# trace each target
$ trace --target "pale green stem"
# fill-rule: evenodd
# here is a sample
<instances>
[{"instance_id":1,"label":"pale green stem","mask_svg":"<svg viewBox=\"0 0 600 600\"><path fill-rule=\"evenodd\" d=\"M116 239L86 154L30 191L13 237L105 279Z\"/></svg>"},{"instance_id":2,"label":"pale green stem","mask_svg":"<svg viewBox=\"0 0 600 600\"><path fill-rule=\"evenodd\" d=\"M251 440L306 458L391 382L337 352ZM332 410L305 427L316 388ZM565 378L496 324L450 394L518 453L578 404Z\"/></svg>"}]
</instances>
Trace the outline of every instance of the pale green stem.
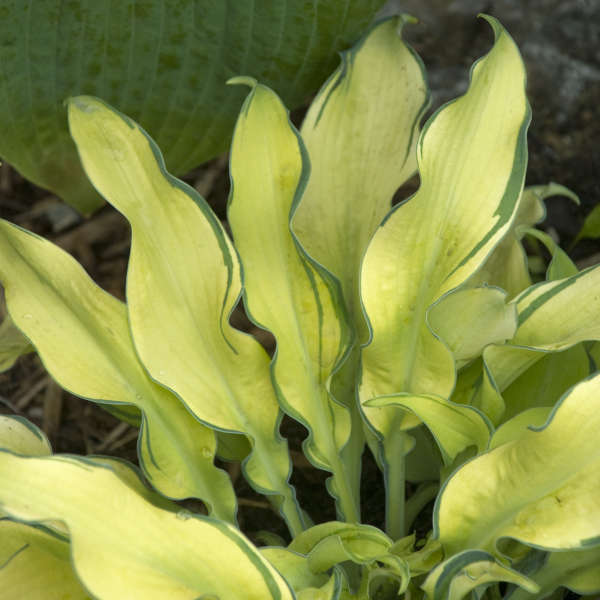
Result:
<instances>
[{"instance_id":1,"label":"pale green stem","mask_svg":"<svg viewBox=\"0 0 600 600\"><path fill-rule=\"evenodd\" d=\"M384 462L384 472L386 484L386 532L393 541L405 536L405 498L406 450L410 447L407 440L407 434L399 430L393 431L383 441Z\"/></svg>"},{"instance_id":2,"label":"pale green stem","mask_svg":"<svg viewBox=\"0 0 600 600\"><path fill-rule=\"evenodd\" d=\"M277 468L273 465L273 456L263 444L260 437L255 437L252 455L256 461L260 461L261 468L268 478L272 492L266 495L270 502L280 513L284 519L293 538L307 528L302 510L297 501L294 487L287 481L282 481ZM252 467L248 466L249 457L242 464L242 471L247 481L256 491L261 492L260 486L256 485L252 476Z\"/></svg>"},{"instance_id":3,"label":"pale green stem","mask_svg":"<svg viewBox=\"0 0 600 600\"><path fill-rule=\"evenodd\" d=\"M278 506L275 500L273 502L274 506L279 509L288 527L292 539L306 529L306 527L301 509L296 499L292 493L283 497L283 502Z\"/></svg>"},{"instance_id":4,"label":"pale green stem","mask_svg":"<svg viewBox=\"0 0 600 600\"><path fill-rule=\"evenodd\" d=\"M315 429L324 433L318 437L323 440L323 455L327 462L324 468L332 473L332 478L328 479L328 491L336 500L337 511L346 522L355 523L360 523L360 512L350 482L350 478L346 476L346 469L339 449L336 444L331 420L327 412L323 410L318 413L318 422L314 423ZM309 453L305 451L305 455L309 457Z\"/></svg>"},{"instance_id":5,"label":"pale green stem","mask_svg":"<svg viewBox=\"0 0 600 600\"><path fill-rule=\"evenodd\" d=\"M345 521L351 523L360 523L360 518L359 507L355 499L352 488L346 475L344 465L340 459L339 454L334 450L330 464L332 471L333 483L335 487L336 494L335 494L338 513L342 514Z\"/></svg>"},{"instance_id":6,"label":"pale green stem","mask_svg":"<svg viewBox=\"0 0 600 600\"><path fill-rule=\"evenodd\" d=\"M340 455L344 470L358 514L360 514L360 478L362 463L361 459L364 448L363 420L360 414L356 397L356 375L358 371L359 357L359 350L356 345L352 350L350 355L342 367L335 375L332 382L331 391L336 400L347 406L351 417L351 434L348 441L341 451Z\"/></svg>"}]
</instances>

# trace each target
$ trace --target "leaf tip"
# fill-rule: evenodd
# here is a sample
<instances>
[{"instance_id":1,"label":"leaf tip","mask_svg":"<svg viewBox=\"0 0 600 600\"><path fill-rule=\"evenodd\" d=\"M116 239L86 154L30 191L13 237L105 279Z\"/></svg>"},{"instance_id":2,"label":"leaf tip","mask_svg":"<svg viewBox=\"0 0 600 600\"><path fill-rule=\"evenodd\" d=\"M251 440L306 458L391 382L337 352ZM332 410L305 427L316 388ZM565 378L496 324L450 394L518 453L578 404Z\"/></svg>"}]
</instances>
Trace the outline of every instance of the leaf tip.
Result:
<instances>
[{"instance_id":1,"label":"leaf tip","mask_svg":"<svg viewBox=\"0 0 600 600\"><path fill-rule=\"evenodd\" d=\"M226 81L226 85L246 85L252 89L254 89L258 84L257 80L250 76L235 76Z\"/></svg>"},{"instance_id":2,"label":"leaf tip","mask_svg":"<svg viewBox=\"0 0 600 600\"><path fill-rule=\"evenodd\" d=\"M99 108L99 101L91 96L81 95L79 96L69 97L65 99L63 103L69 110L73 108L80 110L81 112L90 113L96 112Z\"/></svg>"},{"instance_id":3,"label":"leaf tip","mask_svg":"<svg viewBox=\"0 0 600 600\"><path fill-rule=\"evenodd\" d=\"M505 30L505 29L497 18L487 14L483 13L478 13L477 17L486 20L491 27L494 33L496 40Z\"/></svg>"}]
</instances>

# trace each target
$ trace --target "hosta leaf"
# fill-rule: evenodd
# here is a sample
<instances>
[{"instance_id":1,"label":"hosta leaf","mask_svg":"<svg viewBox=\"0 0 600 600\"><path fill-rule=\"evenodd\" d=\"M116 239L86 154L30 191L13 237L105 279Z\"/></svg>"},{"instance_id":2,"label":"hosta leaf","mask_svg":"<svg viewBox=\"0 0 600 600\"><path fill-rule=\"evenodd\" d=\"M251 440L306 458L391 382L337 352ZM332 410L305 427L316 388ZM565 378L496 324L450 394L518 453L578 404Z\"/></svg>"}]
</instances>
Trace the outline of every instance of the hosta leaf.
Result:
<instances>
[{"instance_id":1,"label":"hosta leaf","mask_svg":"<svg viewBox=\"0 0 600 600\"><path fill-rule=\"evenodd\" d=\"M346 409L329 396L329 383L332 375L349 348L351 336L339 287L329 273L308 257L290 230L289 222L295 210L308 174L308 167L298 135L289 123L286 109L276 95L266 87L247 82L254 86L243 107L235 130L231 153L232 192L227 213L243 269L245 301L249 315L257 324L273 333L277 342L277 350L272 366L275 385L284 410L303 423L311 434L303 446L308 457L316 465L333 473L329 488L337 499L341 518L357 522L360 517L352 491L348 488L339 452L350 436L350 417Z\"/></svg>"},{"instance_id":2,"label":"hosta leaf","mask_svg":"<svg viewBox=\"0 0 600 600\"><path fill-rule=\"evenodd\" d=\"M23 355L35 351L35 349L30 342L14 324L9 315L6 315L0 327L0 372L10 369L15 363L18 358ZM127 406L123 405L119 406L106 404L101 407L114 416L134 426L139 427L141 419L139 410L134 406Z\"/></svg>"},{"instance_id":3,"label":"hosta leaf","mask_svg":"<svg viewBox=\"0 0 600 600\"><path fill-rule=\"evenodd\" d=\"M597 204L587 216L581 229L572 244L573 246L582 239L589 238L596 238L600 237L600 206Z\"/></svg>"},{"instance_id":4,"label":"hosta leaf","mask_svg":"<svg viewBox=\"0 0 600 600\"><path fill-rule=\"evenodd\" d=\"M21 598L29 600L88 600L92 598L82 586L73 570L70 559L69 543L53 535L44 529L22 523L17 523L0 517L0 598L7 600Z\"/></svg>"},{"instance_id":5,"label":"hosta leaf","mask_svg":"<svg viewBox=\"0 0 600 600\"><path fill-rule=\"evenodd\" d=\"M52 453L50 444L45 434L35 425L23 417L0 415L0 448L7 449L15 453L27 456L46 456Z\"/></svg>"},{"instance_id":6,"label":"hosta leaf","mask_svg":"<svg viewBox=\"0 0 600 600\"><path fill-rule=\"evenodd\" d=\"M324 85L313 102L304 120L301 131L311 162L311 174L293 219L293 229L309 255L330 271L340 282L350 318L357 329L357 336L365 338L367 331L358 291L360 264L369 240L378 225L390 209L393 194L416 169L415 147L421 117L428 103L429 94L424 79L424 69L420 60L402 39L402 30L409 17L395 17L373 27L361 42L342 55L341 65ZM331 388L336 399L349 407L352 421L352 437L340 454L347 470L346 477L355 495L359 497L361 458L364 442L359 433L363 426L355 400L356 374L359 369L359 348L355 346L345 363L332 379Z\"/></svg>"},{"instance_id":7,"label":"hosta leaf","mask_svg":"<svg viewBox=\"0 0 600 600\"><path fill-rule=\"evenodd\" d=\"M337 570L330 578L328 582L321 588L308 588L297 593L296 598L299 600L347 600L352 598L348 594L348 592L344 593L342 577Z\"/></svg>"},{"instance_id":8,"label":"hosta leaf","mask_svg":"<svg viewBox=\"0 0 600 600\"><path fill-rule=\"evenodd\" d=\"M351 600L351 597L345 588L343 577L339 569L334 569L333 573L325 584L319 588L306 588L296 593L296 600Z\"/></svg>"},{"instance_id":9,"label":"hosta leaf","mask_svg":"<svg viewBox=\"0 0 600 600\"><path fill-rule=\"evenodd\" d=\"M370 238L390 208L393 194L416 169L416 144L420 119L428 103L428 94L422 62L403 41L401 35L408 17L397 17L383 22L372 29L362 42L343 54L341 65L322 88L307 113L301 131L311 162L311 175L293 220L293 227L308 253L337 277L341 284L350 314L359 328L365 332L358 291L358 281L360 264Z\"/></svg>"},{"instance_id":10,"label":"hosta leaf","mask_svg":"<svg viewBox=\"0 0 600 600\"><path fill-rule=\"evenodd\" d=\"M528 428L540 428L547 422L548 418L552 411L552 407L542 407L537 407L529 408L519 413L501 425L494 433L489 444L489 449L493 449L503 444L508 443L520 438Z\"/></svg>"},{"instance_id":11,"label":"hosta leaf","mask_svg":"<svg viewBox=\"0 0 600 600\"><path fill-rule=\"evenodd\" d=\"M586 270L564 279L539 284L528 289L515 299L518 315L518 327L514 337L507 344L487 346L483 354L485 365L483 382L470 402L479 407L495 422L499 422L505 409L501 394L522 376L523 380L517 384L523 392L522 384L538 385L526 372L550 353L568 350L580 342L600 339L600 297L594 291L600 283L600 267L591 267ZM542 371L531 375L542 375L543 369L561 364L561 373L551 373L550 388L556 390L566 386L576 374L586 374L587 360L581 348L577 350L573 348L564 358L570 364L570 369L563 369L563 359L558 358L541 367ZM511 416L531 406L539 405L536 392L531 398L532 404L525 404L527 399L515 397L516 401L507 416Z\"/></svg>"},{"instance_id":12,"label":"hosta leaf","mask_svg":"<svg viewBox=\"0 0 600 600\"><path fill-rule=\"evenodd\" d=\"M134 465L122 459L116 457L93 455L89 455L85 458L96 465L109 467L119 478L122 482L126 484L135 491L138 495L159 508L176 512L179 512L179 505L153 490L148 487L145 483L138 468Z\"/></svg>"},{"instance_id":13,"label":"hosta leaf","mask_svg":"<svg viewBox=\"0 0 600 600\"><path fill-rule=\"evenodd\" d=\"M369 593L369 598L377 599L385 588L389 590L393 589L397 595L401 595L407 588L411 577L410 569L407 561L397 556L390 554L375 557L375 562L371 564L371 568L368 575L367 586ZM381 567L372 565L382 565Z\"/></svg>"},{"instance_id":14,"label":"hosta leaf","mask_svg":"<svg viewBox=\"0 0 600 600\"><path fill-rule=\"evenodd\" d=\"M565 587L578 594L585 595L591 595L600 593L600 547L589 550L550 553L542 567L530 576L540 587L540 591L534 598L544 598L559 587ZM521 589L516 589L506 596L507 600L532 600L532 595Z\"/></svg>"},{"instance_id":15,"label":"hosta leaf","mask_svg":"<svg viewBox=\"0 0 600 600\"><path fill-rule=\"evenodd\" d=\"M405 556L410 568L412 576L427 573L442 561L443 557L443 550L439 541L429 537L425 545L417 551L413 552Z\"/></svg>"},{"instance_id":16,"label":"hosta leaf","mask_svg":"<svg viewBox=\"0 0 600 600\"><path fill-rule=\"evenodd\" d=\"M41 458L23 458L0 450L0 504L12 518L30 522L38 522L50 519L64 521L71 535L71 556L78 576L93 596L108 600L125 598L145 600L154 598L191 599L201 597L235 598L292 600L292 593L282 578L237 529L220 521L182 511L178 513L163 510L149 503L127 485L109 468L84 459L64 456Z\"/></svg>"},{"instance_id":17,"label":"hosta leaf","mask_svg":"<svg viewBox=\"0 0 600 600\"><path fill-rule=\"evenodd\" d=\"M132 404L141 409L144 415L139 442L140 464L151 483L167 497L176 498L196 497L206 501L217 515L232 522L235 517L235 497L227 474L213 465L215 446L214 433L195 419L174 395L152 381L138 359L131 338L125 305L99 288L71 256L49 242L4 221L0 221L0 279L5 287L7 306L15 323L31 341L48 371L62 387L81 397L99 402Z\"/></svg>"},{"instance_id":18,"label":"hosta leaf","mask_svg":"<svg viewBox=\"0 0 600 600\"><path fill-rule=\"evenodd\" d=\"M339 600L342 586L342 577L339 568L334 568L331 577L324 573L315 573L311 570L307 557L284 548L269 548L260 549L262 555L269 560L285 578L294 591L296 600Z\"/></svg>"},{"instance_id":19,"label":"hosta leaf","mask_svg":"<svg viewBox=\"0 0 600 600\"><path fill-rule=\"evenodd\" d=\"M463 466L447 481L438 498L434 512L434 529L446 552L452 554L468 548L479 548L498 553L497 543L503 538L513 538L522 543L544 549L572 550L600 544L600 448L597 443L597 433L600 426L600 374L577 385L558 403L547 423L539 430L526 429L520 437L477 457Z\"/></svg>"},{"instance_id":20,"label":"hosta leaf","mask_svg":"<svg viewBox=\"0 0 600 600\"><path fill-rule=\"evenodd\" d=\"M294 591L296 600L339 600L343 579L339 568L334 568L331 577L324 573L315 573L311 570L307 557L285 548L275 548L269 547L260 549L262 555L270 561L285 578Z\"/></svg>"},{"instance_id":21,"label":"hosta leaf","mask_svg":"<svg viewBox=\"0 0 600 600\"><path fill-rule=\"evenodd\" d=\"M391 582L400 593L404 591L410 579L410 573L408 565L404 558L391 553L391 540L379 530L371 526L350 524L337 522L328 522L311 528L303 532L291 542L288 549L307 556L307 563L311 571L315 573L325 572L335 566L349 561L359 565L365 565L368 577L362 577L365 589L361 592L371 598L370 591L382 585L386 586Z\"/></svg>"},{"instance_id":22,"label":"hosta leaf","mask_svg":"<svg viewBox=\"0 0 600 600\"><path fill-rule=\"evenodd\" d=\"M253 450L244 463L245 472L255 489L278 497L272 498L282 509L294 531L302 529L302 517L288 481L291 466L286 444L278 432L280 412L270 378L268 355L256 340L229 325L229 316L239 296L241 287L239 266L235 252L221 225L204 200L193 190L167 173L158 148L136 124L98 100L86 96L69 101L69 123L86 172L100 193L129 219L132 229L132 242L127 279L128 314L136 350L152 378L175 392L189 410L201 421L217 429L244 433L250 437Z\"/></svg>"},{"instance_id":23,"label":"hosta leaf","mask_svg":"<svg viewBox=\"0 0 600 600\"><path fill-rule=\"evenodd\" d=\"M550 281L566 278L577 274L579 270L569 257L565 251L561 249L555 241L546 233L533 228L524 228L522 231L523 233L541 241L550 253L552 258L547 268L546 279Z\"/></svg>"},{"instance_id":24,"label":"hosta leaf","mask_svg":"<svg viewBox=\"0 0 600 600\"><path fill-rule=\"evenodd\" d=\"M546 185L528 187L524 189L519 200L517 212L509 232L486 260L483 266L469 281L469 285L477 286L485 283L491 285L497 286L507 291L509 298L513 298L532 284L529 272L527 257L521 241L525 229L543 220L546 214L546 210L544 202L546 198L559 195L567 197L579 204L579 198L572 192L563 186L551 182Z\"/></svg>"},{"instance_id":25,"label":"hosta leaf","mask_svg":"<svg viewBox=\"0 0 600 600\"><path fill-rule=\"evenodd\" d=\"M538 586L531 580L516 571L501 564L491 555L481 551L469 550L455 555L439 565L430 573L421 588L426 592L428 600L460 600L479 586L500 581L512 583L523 587L533 593L538 591Z\"/></svg>"},{"instance_id":26,"label":"hosta leaf","mask_svg":"<svg viewBox=\"0 0 600 600\"><path fill-rule=\"evenodd\" d=\"M98 207L100 199L86 180L69 135L63 101L70 96L89 93L103 98L136 119L155 136L166 157L169 167L180 174L225 150L243 97L242 91L225 87L226 80L235 75L252 75L281 92L289 105L299 105L325 78L335 65L335 53L347 47L367 25L384 0L316 0L308 4L302 0L262 0L258 2L214 2L210 0L134 1L39 0L23 2L2 0L0 26L0 72L2 131L0 155L36 183L55 192L86 213Z\"/></svg>"},{"instance_id":27,"label":"hosta leaf","mask_svg":"<svg viewBox=\"0 0 600 600\"><path fill-rule=\"evenodd\" d=\"M0 373L11 368L19 357L34 350L29 341L14 324L10 316L6 315L0 326Z\"/></svg>"},{"instance_id":28,"label":"hosta leaf","mask_svg":"<svg viewBox=\"0 0 600 600\"><path fill-rule=\"evenodd\" d=\"M431 394L448 398L455 383L455 363L449 350L431 331L426 321L427 310L442 295L457 287L476 271L510 227L522 189L527 154L525 136L530 113L524 90L525 74L521 58L513 41L496 20L488 18L496 37L493 49L473 66L469 90L464 96L442 108L425 126L417 147L421 186L414 196L396 207L374 234L363 261L361 280L362 298L373 336L362 352L363 365L360 398L362 404L374 397L396 393ZM386 450L405 415L405 411L363 407L366 418L383 439L386 465L394 461L391 449Z\"/></svg>"},{"instance_id":29,"label":"hosta leaf","mask_svg":"<svg viewBox=\"0 0 600 600\"><path fill-rule=\"evenodd\" d=\"M450 464L458 454L470 446L475 446L479 451L483 451L487 446L493 428L486 417L472 407L458 404L440 397L428 395L394 394L373 399L364 404L368 407L401 407L412 412L422 420L435 438L444 459L445 464Z\"/></svg>"},{"instance_id":30,"label":"hosta leaf","mask_svg":"<svg viewBox=\"0 0 600 600\"><path fill-rule=\"evenodd\" d=\"M451 350L459 368L480 355L484 347L492 343L503 343L514 336L517 325L517 315L515 307L506 303L506 292L498 288L482 287L460 289L445 295L431 307L427 315L427 320L431 329Z\"/></svg>"},{"instance_id":31,"label":"hosta leaf","mask_svg":"<svg viewBox=\"0 0 600 600\"><path fill-rule=\"evenodd\" d=\"M389 550L392 544L390 538L377 528L367 525L344 523L335 521L319 524L306 530L292 540L288 547L289 550L302 554L307 555L319 544L324 540L333 537L348 541L352 548L356 548L358 553L369 553L374 550L380 554Z\"/></svg>"},{"instance_id":32,"label":"hosta leaf","mask_svg":"<svg viewBox=\"0 0 600 600\"><path fill-rule=\"evenodd\" d=\"M317 588L327 583L328 578L326 574L313 572L310 567L306 556L292 551L286 548L274 547L260 548L260 552L285 578L285 579L295 592L310 587Z\"/></svg>"},{"instance_id":33,"label":"hosta leaf","mask_svg":"<svg viewBox=\"0 0 600 600\"><path fill-rule=\"evenodd\" d=\"M217 455L224 460L233 461L243 461L250 453L252 449L250 444L246 436L238 434L235 434L219 431L217 433Z\"/></svg>"},{"instance_id":34,"label":"hosta leaf","mask_svg":"<svg viewBox=\"0 0 600 600\"><path fill-rule=\"evenodd\" d=\"M578 344L561 352L547 354L531 353L531 357L538 360L506 388L502 392L505 408L502 418L503 421L521 413L528 408L537 407L552 407L556 402L567 390L590 374L590 364L589 359L582 344Z\"/></svg>"},{"instance_id":35,"label":"hosta leaf","mask_svg":"<svg viewBox=\"0 0 600 600\"><path fill-rule=\"evenodd\" d=\"M446 350L427 328L425 314L430 305L446 292L455 288L475 270L509 227L520 195L526 157L525 134L529 111L524 93L524 72L522 62L513 41L497 22L490 19L496 35L494 48L474 66L470 88L466 95L444 107L426 126L418 146L419 166L422 184L415 196L397 207L377 231L366 253L362 271L362 296L372 329L372 341L363 351L363 377L360 395L364 400L387 393L403 392L448 394L454 384L454 367ZM380 431L389 428L383 423L379 423L373 411L367 411L370 421ZM452 167L447 164L447 155L453 155ZM492 163L493 172L481 167ZM482 121L489 123L490 127L480 127Z\"/></svg>"}]
</instances>

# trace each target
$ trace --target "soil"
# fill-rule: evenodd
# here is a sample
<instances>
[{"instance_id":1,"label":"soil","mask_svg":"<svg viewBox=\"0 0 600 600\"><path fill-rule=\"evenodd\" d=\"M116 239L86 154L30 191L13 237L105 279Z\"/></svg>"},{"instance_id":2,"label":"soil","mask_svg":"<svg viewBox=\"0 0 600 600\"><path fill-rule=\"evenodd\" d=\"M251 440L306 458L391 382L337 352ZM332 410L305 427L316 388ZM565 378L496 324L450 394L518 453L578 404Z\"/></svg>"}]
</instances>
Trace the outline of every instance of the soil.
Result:
<instances>
[{"instance_id":1,"label":"soil","mask_svg":"<svg viewBox=\"0 0 600 600\"><path fill-rule=\"evenodd\" d=\"M511 1L495 2L430 0L390 2L387 11L398 7L419 17L422 24L410 27L408 37L425 62L433 92L433 109L466 89L469 65L491 46L490 26L473 16L480 11L498 16L512 34L521 49L528 68L528 91L534 114L529 134L529 170L526 184L542 184L554 180L572 189L581 199L580 207L563 198L549 199L547 219L540 225L567 248L593 206L600 202L600 153L597 141L600 137L600 3L581 1ZM101 287L123 300L130 236L128 223L110 207L105 207L92 217L84 220L57 198L24 180L6 164L0 167L0 216L51 239L78 259ZM0 374L0 412L23 415L42 427L52 442L55 452L112 454L136 462L136 430L111 416L96 405L63 392L49 377L35 354L22 357L12 370ZM309 466L299 450L306 431L286 418L281 429L290 441L295 463L294 476L301 502L318 522L336 518L323 484L328 475ZM236 465L226 465L235 479L240 501L240 524L251 535L265 528L286 537L284 525L277 521L267 502L247 486ZM223 220L229 184L225 157L221 157L189 173L184 179L201 192ZM381 526L383 518L383 482L372 458L365 452L363 487L363 522ZM594 264L600 257L600 242L585 239L570 252L579 265ZM234 317L237 325L256 334L270 350L273 341L248 323L240 311ZM403 188L401 197L411 193L419 183L416 179ZM301 110L293 115L295 121L301 120Z\"/></svg>"}]
</instances>

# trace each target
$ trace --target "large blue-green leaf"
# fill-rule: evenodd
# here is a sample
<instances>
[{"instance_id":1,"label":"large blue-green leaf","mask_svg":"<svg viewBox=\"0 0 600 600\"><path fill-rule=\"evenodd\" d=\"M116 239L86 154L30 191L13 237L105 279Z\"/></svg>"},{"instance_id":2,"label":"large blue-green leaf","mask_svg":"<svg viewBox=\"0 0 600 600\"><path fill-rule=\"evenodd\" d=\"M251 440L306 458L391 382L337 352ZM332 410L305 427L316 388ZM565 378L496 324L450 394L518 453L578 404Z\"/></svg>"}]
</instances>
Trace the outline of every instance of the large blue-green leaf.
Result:
<instances>
[{"instance_id":1,"label":"large blue-green leaf","mask_svg":"<svg viewBox=\"0 0 600 600\"><path fill-rule=\"evenodd\" d=\"M336 52L349 46L366 27L384 0L259 0L251 2L229 2L209 0L121 0L0 0L0 128L0 155L32 181L55 192L86 213L98 208L100 199L86 179L69 135L63 101L69 96L84 94L98 95L132 117L151 133L163 151L170 170L181 173L225 150L245 92L224 86L229 77L250 74L280 92L288 106L296 106L318 87L336 65Z\"/></svg>"}]
</instances>

